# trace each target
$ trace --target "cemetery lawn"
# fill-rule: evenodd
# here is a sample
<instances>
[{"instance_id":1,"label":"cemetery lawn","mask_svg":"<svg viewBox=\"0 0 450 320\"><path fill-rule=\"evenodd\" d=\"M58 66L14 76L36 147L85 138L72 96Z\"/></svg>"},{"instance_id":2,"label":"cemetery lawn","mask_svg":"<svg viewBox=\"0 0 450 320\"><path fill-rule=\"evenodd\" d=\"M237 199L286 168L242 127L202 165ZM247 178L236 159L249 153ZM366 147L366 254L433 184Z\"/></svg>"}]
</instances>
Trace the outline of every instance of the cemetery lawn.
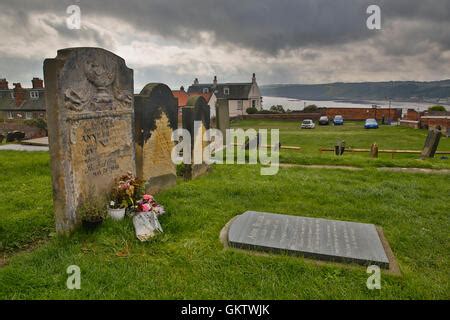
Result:
<instances>
[{"instance_id":1,"label":"cemetery lawn","mask_svg":"<svg viewBox=\"0 0 450 320\"><path fill-rule=\"evenodd\" d=\"M260 176L260 166L241 165L215 166L210 174L194 181L186 182L180 180L177 186L158 195L157 200L166 207L167 213L160 220L165 232L147 243L140 243L135 237L132 223L129 219L119 222L107 220L97 232L88 234L82 229L69 238L48 236L53 231L51 185L48 153L0 152L0 239L3 253L8 250L8 262L0 268L0 299L450 299L450 240L448 235L450 206L448 196L450 192L449 175L394 173L381 172L369 166L360 171L328 170L305 168L282 168L276 176ZM382 290L368 290L366 286L367 275L364 267L322 263L291 256L271 254L257 254L225 248L219 240L220 229L233 217L248 210L261 211L377 224L382 227L400 266L402 277L382 273ZM81 267L81 290L66 289L67 269L71 264ZM43 238L47 240L28 250L20 250Z\"/></svg>"},{"instance_id":2,"label":"cemetery lawn","mask_svg":"<svg viewBox=\"0 0 450 320\"><path fill-rule=\"evenodd\" d=\"M318 148L333 148L337 140L344 140L347 147L362 149L370 149L371 143L378 143L379 149L422 150L427 136L427 131L397 126L390 126L380 125L379 129L365 130L363 122L346 122L344 126L317 126L312 130L299 129L300 122L290 121L246 120L232 122L232 127L245 129L252 128L280 129L280 141L282 145L302 147L301 151L295 151L281 150L279 162L306 165L339 165L363 167L402 167L450 169L450 155L445 155L446 159L439 159L444 155L436 155L434 159L420 160L418 154L395 154L393 159L391 154L380 153L378 159L369 158L369 153L345 153L343 157L336 157L333 152L320 153ZM450 139L442 136L439 146L438 151L450 151Z\"/></svg>"}]
</instances>

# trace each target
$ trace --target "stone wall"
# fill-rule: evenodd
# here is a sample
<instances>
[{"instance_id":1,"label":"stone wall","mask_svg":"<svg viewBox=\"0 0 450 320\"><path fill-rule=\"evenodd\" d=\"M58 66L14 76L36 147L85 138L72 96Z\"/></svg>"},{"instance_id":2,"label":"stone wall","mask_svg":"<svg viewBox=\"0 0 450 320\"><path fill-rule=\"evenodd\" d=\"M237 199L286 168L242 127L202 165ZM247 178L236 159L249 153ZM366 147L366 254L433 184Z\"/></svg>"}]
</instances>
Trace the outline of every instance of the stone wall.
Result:
<instances>
[{"instance_id":1,"label":"stone wall","mask_svg":"<svg viewBox=\"0 0 450 320\"><path fill-rule=\"evenodd\" d=\"M382 120L383 116L386 119L390 118L395 121L396 121L400 118L402 113L401 109L395 109L393 108L389 110L388 108L379 109L369 108L327 108L324 113L330 118L334 118L334 116L339 115L343 116L344 120L357 121L363 121L369 118L375 118L378 120Z\"/></svg>"},{"instance_id":2,"label":"stone wall","mask_svg":"<svg viewBox=\"0 0 450 320\"><path fill-rule=\"evenodd\" d=\"M319 113L285 113L281 114L258 114L244 115L243 118L245 120L253 119L256 120L273 120L294 121L301 121L307 119L311 119L316 121L320 119L321 114ZM230 116L231 118L231 113Z\"/></svg>"}]
</instances>

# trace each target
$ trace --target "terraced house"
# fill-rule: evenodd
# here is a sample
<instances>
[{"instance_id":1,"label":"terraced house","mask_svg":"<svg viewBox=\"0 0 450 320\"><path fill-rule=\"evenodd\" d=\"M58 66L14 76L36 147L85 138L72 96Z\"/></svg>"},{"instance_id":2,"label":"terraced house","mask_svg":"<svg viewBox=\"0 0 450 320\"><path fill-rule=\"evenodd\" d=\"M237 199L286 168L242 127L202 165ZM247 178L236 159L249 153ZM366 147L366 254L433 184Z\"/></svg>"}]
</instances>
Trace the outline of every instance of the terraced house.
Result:
<instances>
[{"instance_id":1,"label":"terraced house","mask_svg":"<svg viewBox=\"0 0 450 320\"><path fill-rule=\"evenodd\" d=\"M46 134L45 130L40 129L30 124L30 120L46 119L45 89L44 88L43 79L35 78L32 79L32 88L22 88L21 83L13 83L13 88L10 88L7 80L3 78L0 81L0 134L16 130L24 132L27 138L35 138L43 136Z\"/></svg>"},{"instance_id":2,"label":"terraced house","mask_svg":"<svg viewBox=\"0 0 450 320\"><path fill-rule=\"evenodd\" d=\"M1 117L4 121L23 120L29 120L39 118L46 118L45 96L45 92L42 79L37 78L32 78L32 88L22 88L21 83L13 83L14 88L9 89L8 81L5 79L0 79L0 109Z\"/></svg>"},{"instance_id":3,"label":"terraced house","mask_svg":"<svg viewBox=\"0 0 450 320\"><path fill-rule=\"evenodd\" d=\"M209 100L209 104L213 113L214 112L216 104L224 104L228 105L230 117L236 117L247 114L246 110L251 107L255 107L258 111L262 109L262 96L256 80L256 76L253 72L252 81L248 83L218 83L217 76L214 77L213 83L199 83L198 77L195 79L193 84L188 88L188 95L199 94L210 95L215 98Z\"/></svg>"}]
</instances>

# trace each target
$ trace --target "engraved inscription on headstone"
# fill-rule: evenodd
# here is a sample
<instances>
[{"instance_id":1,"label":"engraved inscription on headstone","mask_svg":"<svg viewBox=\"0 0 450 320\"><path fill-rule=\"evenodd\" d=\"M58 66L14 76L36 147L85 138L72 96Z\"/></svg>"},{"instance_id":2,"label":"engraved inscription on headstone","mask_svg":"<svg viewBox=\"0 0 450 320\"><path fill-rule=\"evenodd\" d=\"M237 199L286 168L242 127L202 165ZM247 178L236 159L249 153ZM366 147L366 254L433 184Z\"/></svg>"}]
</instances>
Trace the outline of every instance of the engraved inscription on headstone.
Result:
<instances>
[{"instance_id":1,"label":"engraved inscription on headstone","mask_svg":"<svg viewBox=\"0 0 450 320\"><path fill-rule=\"evenodd\" d=\"M375 264L385 268L389 268L389 262L375 225L295 216L248 211L236 218L231 224L228 231L228 242L230 246L238 248L291 253L318 259L341 262L352 262L366 265Z\"/></svg>"},{"instance_id":2,"label":"engraved inscription on headstone","mask_svg":"<svg viewBox=\"0 0 450 320\"><path fill-rule=\"evenodd\" d=\"M169 87L164 84L158 83L152 83L146 85L139 95L135 95L135 127L136 149L136 168L138 177L148 182L146 191L153 194L176 184L176 167L171 158L171 152L173 147L172 132L177 129L178 123L178 116L177 118L178 106L177 101Z\"/></svg>"},{"instance_id":3,"label":"engraved inscription on headstone","mask_svg":"<svg viewBox=\"0 0 450 320\"><path fill-rule=\"evenodd\" d=\"M53 186L56 229L58 233L67 233L73 230L80 221L76 214L77 207L90 195L97 196L105 196L116 177L129 171L135 173L133 126L133 70L127 68L123 59L103 49L97 48L71 48L58 51L57 58L44 60L44 74L46 86L46 97Z\"/></svg>"}]
</instances>

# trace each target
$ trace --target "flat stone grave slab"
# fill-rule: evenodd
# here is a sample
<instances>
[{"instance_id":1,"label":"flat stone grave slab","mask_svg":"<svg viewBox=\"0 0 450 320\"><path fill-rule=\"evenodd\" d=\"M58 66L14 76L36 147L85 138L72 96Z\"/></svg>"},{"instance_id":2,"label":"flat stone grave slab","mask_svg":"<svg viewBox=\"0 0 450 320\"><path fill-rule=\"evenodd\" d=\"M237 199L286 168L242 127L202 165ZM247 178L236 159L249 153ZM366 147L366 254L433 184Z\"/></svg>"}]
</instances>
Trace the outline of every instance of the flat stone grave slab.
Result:
<instances>
[{"instance_id":1,"label":"flat stone grave slab","mask_svg":"<svg viewBox=\"0 0 450 320\"><path fill-rule=\"evenodd\" d=\"M228 230L228 244L232 247L246 249L288 253L301 255L305 257L338 262L347 262L365 265L377 265L383 268L389 269L389 260L375 225L359 223L277 214L248 211L236 217L231 223Z\"/></svg>"}]
</instances>

